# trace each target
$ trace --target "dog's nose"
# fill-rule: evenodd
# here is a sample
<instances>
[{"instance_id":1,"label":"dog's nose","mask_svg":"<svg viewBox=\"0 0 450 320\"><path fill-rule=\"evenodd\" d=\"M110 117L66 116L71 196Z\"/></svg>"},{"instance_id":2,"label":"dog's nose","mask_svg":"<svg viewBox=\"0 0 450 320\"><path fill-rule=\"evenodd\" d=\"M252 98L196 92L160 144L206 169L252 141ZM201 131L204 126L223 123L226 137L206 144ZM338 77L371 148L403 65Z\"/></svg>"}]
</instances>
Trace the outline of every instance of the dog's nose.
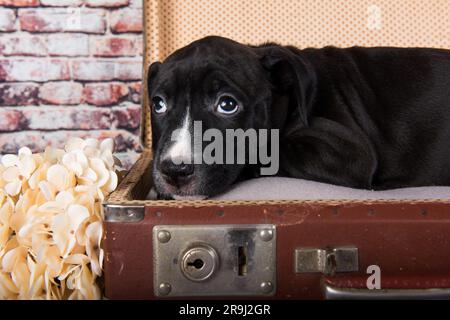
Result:
<instances>
[{"instance_id":1,"label":"dog's nose","mask_svg":"<svg viewBox=\"0 0 450 320\"><path fill-rule=\"evenodd\" d=\"M191 176L194 172L194 165L190 164L174 164L170 158L161 162L160 169L163 174L169 179L171 183L174 183L178 185L187 183Z\"/></svg>"}]
</instances>

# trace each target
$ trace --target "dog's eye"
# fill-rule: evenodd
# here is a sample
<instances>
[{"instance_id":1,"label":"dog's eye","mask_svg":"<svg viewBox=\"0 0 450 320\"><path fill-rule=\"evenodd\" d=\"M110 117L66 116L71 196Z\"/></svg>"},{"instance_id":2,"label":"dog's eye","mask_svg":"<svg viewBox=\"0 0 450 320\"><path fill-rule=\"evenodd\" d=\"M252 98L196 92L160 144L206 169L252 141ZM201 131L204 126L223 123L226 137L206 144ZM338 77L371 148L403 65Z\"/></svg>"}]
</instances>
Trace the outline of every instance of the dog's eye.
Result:
<instances>
[{"instance_id":1,"label":"dog's eye","mask_svg":"<svg viewBox=\"0 0 450 320\"><path fill-rule=\"evenodd\" d=\"M220 98L218 103L217 106L217 110L219 113L226 114L232 114L236 112L239 108L239 106L237 102L234 98L227 96L225 96Z\"/></svg>"},{"instance_id":2,"label":"dog's eye","mask_svg":"<svg viewBox=\"0 0 450 320\"><path fill-rule=\"evenodd\" d=\"M157 96L152 99L154 111L157 113L163 113L167 111L167 106L164 100L160 97Z\"/></svg>"}]
</instances>

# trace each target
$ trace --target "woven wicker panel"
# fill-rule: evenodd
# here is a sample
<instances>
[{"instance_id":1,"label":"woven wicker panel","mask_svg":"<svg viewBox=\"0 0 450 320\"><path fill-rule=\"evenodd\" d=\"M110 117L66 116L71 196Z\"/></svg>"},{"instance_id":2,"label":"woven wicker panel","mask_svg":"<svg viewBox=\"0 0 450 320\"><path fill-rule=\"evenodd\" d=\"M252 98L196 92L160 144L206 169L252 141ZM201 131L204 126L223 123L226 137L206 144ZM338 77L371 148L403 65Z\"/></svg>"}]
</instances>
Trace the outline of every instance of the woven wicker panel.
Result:
<instances>
[{"instance_id":1,"label":"woven wicker panel","mask_svg":"<svg viewBox=\"0 0 450 320\"><path fill-rule=\"evenodd\" d=\"M162 60L175 50L195 40L208 35L220 35L245 43L257 44L271 41L303 47L319 47L330 45L344 47L357 45L364 46L412 46L450 48L450 0L261 0L145 0L145 37L146 41L145 66L154 61ZM150 119L147 108L143 108L143 139L146 146L151 147Z\"/></svg>"}]
</instances>

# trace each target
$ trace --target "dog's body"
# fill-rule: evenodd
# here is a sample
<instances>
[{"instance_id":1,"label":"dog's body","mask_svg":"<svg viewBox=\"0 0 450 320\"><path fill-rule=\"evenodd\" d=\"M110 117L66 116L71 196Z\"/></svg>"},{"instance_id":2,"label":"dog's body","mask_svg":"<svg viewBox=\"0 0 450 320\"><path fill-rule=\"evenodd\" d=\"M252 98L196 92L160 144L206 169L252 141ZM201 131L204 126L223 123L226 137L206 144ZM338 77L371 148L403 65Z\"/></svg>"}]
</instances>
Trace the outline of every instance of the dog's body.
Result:
<instances>
[{"instance_id":1,"label":"dog's body","mask_svg":"<svg viewBox=\"0 0 450 320\"><path fill-rule=\"evenodd\" d=\"M450 185L450 51L436 49L368 48L357 47L342 49L332 47L300 50L269 43L259 47L246 46L221 37L207 37L176 52L163 63L156 63L151 66L148 80L150 98L163 96L167 111L163 115L152 112L154 159L154 181L158 191L163 197L210 196L223 191L237 180L256 175L255 166L229 165L195 165L180 171L178 167L161 166L167 154L180 149L180 145L174 146L170 141L170 133L179 126L190 132L190 121L201 120L206 128L216 128L223 131L227 128L280 129L280 175L306 179L364 189L384 189L413 186ZM214 108L215 100L223 94L235 97L240 109L230 116L219 115ZM179 172L183 181L177 180Z\"/></svg>"}]
</instances>

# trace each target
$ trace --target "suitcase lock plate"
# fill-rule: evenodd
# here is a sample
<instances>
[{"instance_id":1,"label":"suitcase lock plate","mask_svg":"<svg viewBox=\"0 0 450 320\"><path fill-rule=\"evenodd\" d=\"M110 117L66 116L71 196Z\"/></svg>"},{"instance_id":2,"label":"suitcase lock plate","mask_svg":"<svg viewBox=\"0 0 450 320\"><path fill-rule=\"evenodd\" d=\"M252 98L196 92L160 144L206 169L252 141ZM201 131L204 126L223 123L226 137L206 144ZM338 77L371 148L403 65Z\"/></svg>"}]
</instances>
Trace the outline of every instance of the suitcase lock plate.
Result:
<instances>
[{"instance_id":1,"label":"suitcase lock plate","mask_svg":"<svg viewBox=\"0 0 450 320\"><path fill-rule=\"evenodd\" d=\"M261 224L259 225L198 225L194 226L177 225L155 226L153 230L154 282L154 294L159 297L190 296L270 296L275 294L276 288L276 229L274 225Z\"/></svg>"}]
</instances>

